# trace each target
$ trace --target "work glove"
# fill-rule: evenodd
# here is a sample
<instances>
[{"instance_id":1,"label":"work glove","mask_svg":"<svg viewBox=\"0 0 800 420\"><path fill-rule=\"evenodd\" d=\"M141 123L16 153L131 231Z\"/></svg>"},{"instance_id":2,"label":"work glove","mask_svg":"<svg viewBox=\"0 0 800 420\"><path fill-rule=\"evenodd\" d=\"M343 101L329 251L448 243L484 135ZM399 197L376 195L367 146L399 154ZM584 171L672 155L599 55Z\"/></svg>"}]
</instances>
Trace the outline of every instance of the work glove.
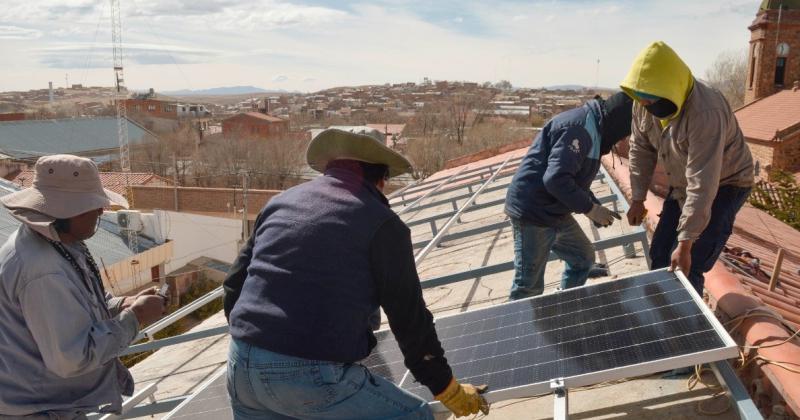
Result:
<instances>
[{"instance_id":1,"label":"work glove","mask_svg":"<svg viewBox=\"0 0 800 420\"><path fill-rule=\"evenodd\" d=\"M594 222L596 226L601 227L605 227L609 226L613 223L614 219L621 220L621 216L617 212L612 211L601 205L595 203L590 211L585 215Z\"/></svg>"},{"instance_id":2,"label":"work glove","mask_svg":"<svg viewBox=\"0 0 800 420\"><path fill-rule=\"evenodd\" d=\"M486 416L489 412L489 406L487 402L481 394L485 393L488 388L487 385L475 386L468 384L461 384L453 377L446 389L434 397L449 409L456 417L460 417L475 414L480 411Z\"/></svg>"}]
</instances>

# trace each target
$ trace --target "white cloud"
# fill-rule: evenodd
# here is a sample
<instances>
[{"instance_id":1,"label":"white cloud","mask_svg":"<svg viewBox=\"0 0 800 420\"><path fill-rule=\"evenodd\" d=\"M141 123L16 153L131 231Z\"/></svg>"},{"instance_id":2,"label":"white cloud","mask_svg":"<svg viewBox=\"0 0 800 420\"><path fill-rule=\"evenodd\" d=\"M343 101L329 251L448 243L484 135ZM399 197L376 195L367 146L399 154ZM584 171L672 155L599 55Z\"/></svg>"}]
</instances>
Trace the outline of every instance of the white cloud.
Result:
<instances>
[{"instance_id":1,"label":"white cloud","mask_svg":"<svg viewBox=\"0 0 800 420\"><path fill-rule=\"evenodd\" d=\"M747 47L748 27L759 5L737 0L733 9L726 0L680 1L681 8L668 1L636 3L638 7L620 7L620 0L581 2L558 0L527 2L498 0L494 2L460 1L457 14L438 2L417 11L422 2L390 1L351 3L340 10L329 1L283 0L126 0L122 3L126 78L130 87L152 87L165 90L233 85L267 85L275 75L286 75L280 86L287 89L310 90L334 86L419 80L423 78L482 81L508 79L517 87L575 83L594 84L597 57L601 58L600 85L615 86L638 50L654 39L665 39L699 75L719 51ZM4 68L11 77L0 78L0 90L40 86L43 80L54 80L71 68L106 67L110 58L110 36L107 0L6 0L0 24L0 40L0 54L18 58ZM98 69L83 83L108 85L108 71ZM702 15L695 19L678 18L688 14ZM428 7L440 14L432 18Z\"/></svg>"},{"instance_id":2,"label":"white cloud","mask_svg":"<svg viewBox=\"0 0 800 420\"><path fill-rule=\"evenodd\" d=\"M35 29L23 28L15 26L0 25L0 39L33 39L40 38L42 35L41 31Z\"/></svg>"},{"instance_id":3,"label":"white cloud","mask_svg":"<svg viewBox=\"0 0 800 420\"><path fill-rule=\"evenodd\" d=\"M289 78L285 75L278 75L273 78L272 81L276 83L281 83L289 80Z\"/></svg>"}]
</instances>

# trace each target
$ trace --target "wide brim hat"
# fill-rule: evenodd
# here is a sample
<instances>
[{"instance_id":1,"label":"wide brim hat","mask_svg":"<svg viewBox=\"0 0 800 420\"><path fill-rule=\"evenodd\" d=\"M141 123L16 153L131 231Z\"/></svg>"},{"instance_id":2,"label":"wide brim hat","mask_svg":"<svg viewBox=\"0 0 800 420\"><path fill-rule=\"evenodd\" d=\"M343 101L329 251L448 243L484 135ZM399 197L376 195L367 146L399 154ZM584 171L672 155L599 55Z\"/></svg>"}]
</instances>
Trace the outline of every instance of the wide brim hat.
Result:
<instances>
[{"instance_id":1,"label":"wide brim hat","mask_svg":"<svg viewBox=\"0 0 800 420\"><path fill-rule=\"evenodd\" d=\"M373 129L365 129L358 132L353 132L336 129L326 129L313 138L307 149L306 158L310 167L322 173L330 161L347 159L369 163L387 165L389 169L389 176L392 177L413 171L412 165L409 160L399 153L386 146L383 134Z\"/></svg>"},{"instance_id":2,"label":"wide brim hat","mask_svg":"<svg viewBox=\"0 0 800 420\"><path fill-rule=\"evenodd\" d=\"M58 219L68 219L87 212L102 208L119 207L128 208L128 202L123 196L107 189L103 188L96 165L89 159L71 155L53 155L39 158L34 169L35 174L32 186L28 188L12 193L0 198L0 202L9 209L28 209Z\"/></svg>"}]
</instances>

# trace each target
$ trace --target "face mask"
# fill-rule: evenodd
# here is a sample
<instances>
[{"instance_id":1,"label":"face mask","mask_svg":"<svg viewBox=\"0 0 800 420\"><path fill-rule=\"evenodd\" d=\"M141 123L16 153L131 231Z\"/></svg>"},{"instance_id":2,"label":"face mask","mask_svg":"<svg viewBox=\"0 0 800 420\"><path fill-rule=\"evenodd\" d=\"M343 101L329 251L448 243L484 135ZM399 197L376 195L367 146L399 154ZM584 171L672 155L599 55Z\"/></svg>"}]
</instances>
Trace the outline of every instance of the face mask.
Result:
<instances>
[{"instance_id":1,"label":"face mask","mask_svg":"<svg viewBox=\"0 0 800 420\"><path fill-rule=\"evenodd\" d=\"M661 119L665 119L671 116L677 112L677 106L669 100L663 98L649 105L645 105L646 110L653 115Z\"/></svg>"}]
</instances>

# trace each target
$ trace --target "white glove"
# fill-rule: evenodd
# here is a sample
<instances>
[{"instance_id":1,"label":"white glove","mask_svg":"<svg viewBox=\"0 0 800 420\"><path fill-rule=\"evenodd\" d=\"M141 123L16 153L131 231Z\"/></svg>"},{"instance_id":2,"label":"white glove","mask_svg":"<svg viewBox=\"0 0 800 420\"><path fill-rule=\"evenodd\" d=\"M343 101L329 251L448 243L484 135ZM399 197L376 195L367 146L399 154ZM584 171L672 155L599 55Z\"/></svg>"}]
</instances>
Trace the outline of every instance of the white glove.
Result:
<instances>
[{"instance_id":1,"label":"white glove","mask_svg":"<svg viewBox=\"0 0 800 420\"><path fill-rule=\"evenodd\" d=\"M594 222L596 226L601 227L605 227L609 226L613 223L614 219L620 220L621 216L617 213L608 209L605 207L595 203L590 211L585 215Z\"/></svg>"}]
</instances>

